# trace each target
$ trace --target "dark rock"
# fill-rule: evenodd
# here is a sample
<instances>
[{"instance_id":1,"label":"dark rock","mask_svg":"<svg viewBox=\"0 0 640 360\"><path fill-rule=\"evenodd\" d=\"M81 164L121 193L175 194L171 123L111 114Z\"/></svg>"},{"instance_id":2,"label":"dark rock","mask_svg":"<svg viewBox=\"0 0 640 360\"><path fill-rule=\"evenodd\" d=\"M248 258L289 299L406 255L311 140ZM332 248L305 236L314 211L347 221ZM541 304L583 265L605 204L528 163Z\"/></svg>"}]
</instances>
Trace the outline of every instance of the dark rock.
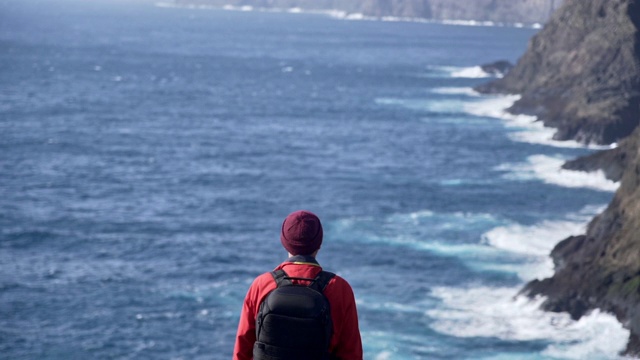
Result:
<instances>
[{"instance_id":1,"label":"dark rock","mask_svg":"<svg viewBox=\"0 0 640 360\"><path fill-rule=\"evenodd\" d=\"M500 60L492 63L481 65L482 70L487 73L492 75L501 77L508 73L514 66L508 61L504 60Z\"/></svg>"},{"instance_id":2,"label":"dark rock","mask_svg":"<svg viewBox=\"0 0 640 360\"><path fill-rule=\"evenodd\" d=\"M630 336L627 346L623 354L626 355L636 354L640 354L640 338L637 334L633 333Z\"/></svg>"},{"instance_id":3,"label":"dark rock","mask_svg":"<svg viewBox=\"0 0 640 360\"><path fill-rule=\"evenodd\" d=\"M598 152L587 156L568 161L561 167L568 170L588 172L603 171L607 179L614 181L619 181L627 164L626 152L622 152L620 148Z\"/></svg>"},{"instance_id":4,"label":"dark rock","mask_svg":"<svg viewBox=\"0 0 640 360\"><path fill-rule=\"evenodd\" d=\"M554 263L554 267L555 271L560 271L564 269L567 265L564 259L570 254L577 253L584 243L586 238L583 234L579 236L572 236L562 241L556 245L552 251L551 256Z\"/></svg>"}]
</instances>

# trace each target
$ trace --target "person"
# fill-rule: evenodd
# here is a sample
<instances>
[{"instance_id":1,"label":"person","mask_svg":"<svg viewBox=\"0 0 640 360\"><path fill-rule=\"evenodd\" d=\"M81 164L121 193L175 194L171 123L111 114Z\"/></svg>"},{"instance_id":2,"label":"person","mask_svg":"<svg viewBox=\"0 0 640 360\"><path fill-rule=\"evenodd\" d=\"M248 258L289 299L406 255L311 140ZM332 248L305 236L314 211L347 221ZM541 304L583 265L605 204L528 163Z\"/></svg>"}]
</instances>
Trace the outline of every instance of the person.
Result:
<instances>
[{"instance_id":1,"label":"person","mask_svg":"<svg viewBox=\"0 0 640 360\"><path fill-rule=\"evenodd\" d=\"M283 222L280 238L283 247L287 250L289 258L278 266L275 270L284 270L289 277L313 279L321 272L322 268L317 261L316 257L323 241L323 230L319 218L311 212L303 210L299 210L288 215ZM329 353L332 359L359 360L363 359L363 353L355 299L351 285L344 279L336 274L327 284L323 292L329 303L332 325L332 332L329 349ZM238 326L233 359L238 360L248 360L253 359L253 351L256 340L256 318L261 304L267 295L277 287L271 272L266 272L255 279L248 291L245 298Z\"/></svg>"}]
</instances>

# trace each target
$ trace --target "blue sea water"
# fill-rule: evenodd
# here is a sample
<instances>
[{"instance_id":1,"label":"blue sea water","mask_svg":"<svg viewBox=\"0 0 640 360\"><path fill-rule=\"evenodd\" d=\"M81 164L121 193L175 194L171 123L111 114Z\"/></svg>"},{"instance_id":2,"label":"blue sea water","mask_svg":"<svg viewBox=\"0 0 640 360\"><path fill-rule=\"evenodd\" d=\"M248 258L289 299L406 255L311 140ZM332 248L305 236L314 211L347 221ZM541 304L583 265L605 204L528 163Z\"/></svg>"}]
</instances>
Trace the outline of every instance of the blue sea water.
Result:
<instances>
[{"instance_id":1,"label":"blue sea water","mask_svg":"<svg viewBox=\"0 0 640 360\"><path fill-rule=\"evenodd\" d=\"M286 256L278 241L281 221L291 211L303 208L316 212L324 222L325 240L318 259L326 269L339 273L351 283L356 294L366 359L613 359L624 347L628 333L611 316L596 312L575 323L565 315L539 312L539 302L515 296L527 281L553 273L548 253L565 236L582 233L586 222L610 200L615 186L599 176L560 171L562 161L594 150L550 140L550 131L527 117L506 115L502 110L516 98L480 96L470 88L489 79L476 66L503 58L515 62L536 30L523 28L456 26L432 23L342 20L318 14L173 8L146 1L0 0L0 358L13 359L230 359L243 296L254 277L277 266Z\"/></svg>"}]
</instances>

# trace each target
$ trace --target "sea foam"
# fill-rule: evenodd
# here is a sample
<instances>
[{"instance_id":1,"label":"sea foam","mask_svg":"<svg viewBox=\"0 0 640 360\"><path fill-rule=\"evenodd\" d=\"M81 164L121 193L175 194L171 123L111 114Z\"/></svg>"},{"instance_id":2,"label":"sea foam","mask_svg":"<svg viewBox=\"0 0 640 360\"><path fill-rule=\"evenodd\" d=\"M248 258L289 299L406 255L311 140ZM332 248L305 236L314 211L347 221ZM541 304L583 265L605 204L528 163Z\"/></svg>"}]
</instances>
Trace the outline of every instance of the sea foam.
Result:
<instances>
[{"instance_id":1,"label":"sea foam","mask_svg":"<svg viewBox=\"0 0 640 360\"><path fill-rule=\"evenodd\" d=\"M452 336L465 338L480 337L493 337L508 341L550 341L551 343L542 354L546 358L583 359L615 359L618 353L624 349L629 333L613 316L596 310L578 321L573 321L567 313L544 312L539 308L545 298L529 299L523 296L516 296L517 289L506 287L500 288L477 286L465 288L456 288L440 287L432 289L432 295L441 300L441 305L426 312L434 321L430 326L435 331Z\"/></svg>"},{"instance_id":2,"label":"sea foam","mask_svg":"<svg viewBox=\"0 0 640 360\"><path fill-rule=\"evenodd\" d=\"M491 77L492 75L486 72L479 66L474 66L472 67L468 67L455 70L451 72L451 76L455 78L482 78Z\"/></svg>"},{"instance_id":3,"label":"sea foam","mask_svg":"<svg viewBox=\"0 0 640 360\"><path fill-rule=\"evenodd\" d=\"M619 188L619 183L607 179L603 171L587 172L575 171L562 169L562 165L565 163L566 159L561 157L556 157L545 155L532 155L527 158L526 162L513 164L504 164L499 166L494 170L501 171L506 171L505 178L515 180L530 180L539 179L546 183L564 187L577 188L587 188L601 191L614 192Z\"/></svg>"},{"instance_id":4,"label":"sea foam","mask_svg":"<svg viewBox=\"0 0 640 360\"><path fill-rule=\"evenodd\" d=\"M459 78L486 78L494 76L484 71L480 66L462 67L452 66L432 65L427 67L427 77Z\"/></svg>"},{"instance_id":5,"label":"sea foam","mask_svg":"<svg viewBox=\"0 0 640 360\"><path fill-rule=\"evenodd\" d=\"M454 95L463 95L476 97L481 94L476 91L470 87L442 87L438 88L435 88L430 91L435 94Z\"/></svg>"},{"instance_id":6,"label":"sea foam","mask_svg":"<svg viewBox=\"0 0 640 360\"><path fill-rule=\"evenodd\" d=\"M585 233L588 222L605 208L604 206L588 205L576 213L571 213L558 220L553 221L547 220L531 225L525 225L514 223L498 226L482 234L481 242L501 251L521 257L523 263L513 269L523 281L546 278L553 275L553 263L549 255L552 250L558 242L570 236L580 235ZM496 264L496 269L500 269L501 264Z\"/></svg>"},{"instance_id":7,"label":"sea foam","mask_svg":"<svg viewBox=\"0 0 640 360\"><path fill-rule=\"evenodd\" d=\"M553 139L557 129L546 126L534 116L508 113L507 109L511 107L522 96L518 95L503 95L501 96L486 96L482 100L465 102L463 110L470 115L494 118L502 120L507 128L511 129L510 138L515 141L565 148L579 148L608 149L613 146L585 145L574 140L560 141Z\"/></svg>"}]
</instances>

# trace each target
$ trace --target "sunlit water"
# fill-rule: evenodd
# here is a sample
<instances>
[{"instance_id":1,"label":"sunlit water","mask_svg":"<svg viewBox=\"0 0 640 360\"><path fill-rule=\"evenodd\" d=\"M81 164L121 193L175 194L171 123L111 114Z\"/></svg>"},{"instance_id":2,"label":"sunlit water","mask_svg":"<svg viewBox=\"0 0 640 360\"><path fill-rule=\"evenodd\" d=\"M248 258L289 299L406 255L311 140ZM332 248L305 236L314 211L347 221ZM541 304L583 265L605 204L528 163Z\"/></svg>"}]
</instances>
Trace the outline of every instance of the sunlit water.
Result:
<instances>
[{"instance_id":1,"label":"sunlit water","mask_svg":"<svg viewBox=\"0 0 640 360\"><path fill-rule=\"evenodd\" d=\"M539 303L515 296L527 281L553 274L548 252L567 235L584 233L584 226L611 198L616 186L597 174L588 175L558 170L563 161L592 151L573 144L550 141L553 132L528 117L507 115L503 112L517 97L485 97L470 89L489 79L476 65L502 59L516 61L536 29L458 26L429 23L350 21L320 15L169 8L142 1L125 2L0 0L0 354L10 359L230 359L242 299L252 279L285 259L278 233L282 219L291 211L305 207L319 214L326 228L320 263L350 280L356 294L366 359L612 359L623 348L628 334L611 316L596 312L575 323L565 315L539 312Z\"/></svg>"}]
</instances>

